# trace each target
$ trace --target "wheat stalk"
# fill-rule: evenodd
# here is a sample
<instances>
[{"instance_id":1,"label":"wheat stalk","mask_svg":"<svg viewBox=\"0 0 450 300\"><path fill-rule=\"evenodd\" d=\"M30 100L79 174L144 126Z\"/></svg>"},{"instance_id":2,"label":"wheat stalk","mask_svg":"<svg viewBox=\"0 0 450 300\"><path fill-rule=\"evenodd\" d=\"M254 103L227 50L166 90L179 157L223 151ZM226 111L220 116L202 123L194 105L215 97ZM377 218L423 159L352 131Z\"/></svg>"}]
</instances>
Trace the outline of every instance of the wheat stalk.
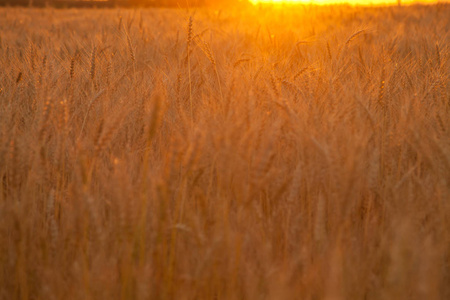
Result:
<instances>
[{"instance_id":1,"label":"wheat stalk","mask_svg":"<svg viewBox=\"0 0 450 300\"><path fill-rule=\"evenodd\" d=\"M91 51L90 68L90 77L92 81L94 81L96 73L96 46L94 46L92 52Z\"/></svg>"},{"instance_id":2,"label":"wheat stalk","mask_svg":"<svg viewBox=\"0 0 450 300\"><path fill-rule=\"evenodd\" d=\"M189 89L189 99L190 109L191 121L193 121L193 114L192 93L192 85L191 76L190 55L190 51L193 33L193 17L189 16L188 22L187 33L187 59L188 69Z\"/></svg>"}]
</instances>

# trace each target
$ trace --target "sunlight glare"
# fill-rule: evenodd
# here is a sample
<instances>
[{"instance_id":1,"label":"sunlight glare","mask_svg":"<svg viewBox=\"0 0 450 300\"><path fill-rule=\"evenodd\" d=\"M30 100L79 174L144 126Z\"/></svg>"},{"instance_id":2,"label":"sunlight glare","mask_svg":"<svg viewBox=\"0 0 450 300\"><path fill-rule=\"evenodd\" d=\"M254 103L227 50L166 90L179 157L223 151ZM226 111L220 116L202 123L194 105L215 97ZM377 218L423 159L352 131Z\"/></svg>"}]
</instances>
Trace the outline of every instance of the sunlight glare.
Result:
<instances>
[{"instance_id":1,"label":"sunlight glare","mask_svg":"<svg viewBox=\"0 0 450 300\"><path fill-rule=\"evenodd\" d=\"M361 5L365 5L369 6L374 5L398 5L400 1L396 0L250 0L254 4L262 3L275 4L306 4L325 5L340 4ZM401 4L429 4L434 3L445 2L447 1L425 0L400 0Z\"/></svg>"}]
</instances>

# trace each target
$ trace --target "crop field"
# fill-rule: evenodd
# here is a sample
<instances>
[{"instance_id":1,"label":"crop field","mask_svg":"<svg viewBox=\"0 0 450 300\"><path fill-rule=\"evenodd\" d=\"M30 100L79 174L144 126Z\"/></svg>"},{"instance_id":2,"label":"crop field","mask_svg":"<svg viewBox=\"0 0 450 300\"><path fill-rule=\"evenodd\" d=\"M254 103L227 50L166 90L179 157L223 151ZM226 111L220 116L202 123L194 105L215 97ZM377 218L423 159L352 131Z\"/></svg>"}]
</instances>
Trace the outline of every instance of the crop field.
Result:
<instances>
[{"instance_id":1,"label":"crop field","mask_svg":"<svg viewBox=\"0 0 450 300\"><path fill-rule=\"evenodd\" d=\"M377 7L290 5L241 6L230 9L200 8L98 9L0 8L0 299L318 299L336 300L359 299L450 299L450 17L450 4Z\"/></svg>"}]
</instances>

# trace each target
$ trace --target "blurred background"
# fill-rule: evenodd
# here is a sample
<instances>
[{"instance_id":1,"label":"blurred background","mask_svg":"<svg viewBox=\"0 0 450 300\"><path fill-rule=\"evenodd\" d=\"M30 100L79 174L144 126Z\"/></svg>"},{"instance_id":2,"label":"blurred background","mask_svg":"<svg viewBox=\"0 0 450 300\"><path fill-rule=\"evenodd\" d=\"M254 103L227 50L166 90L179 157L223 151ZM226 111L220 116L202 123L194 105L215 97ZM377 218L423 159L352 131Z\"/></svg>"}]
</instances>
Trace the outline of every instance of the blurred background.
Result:
<instances>
[{"instance_id":1,"label":"blurred background","mask_svg":"<svg viewBox=\"0 0 450 300\"><path fill-rule=\"evenodd\" d=\"M205 6L213 4L232 4L249 2L246 0L0 0L0 6L29 6L42 7L46 6L61 7L100 7L131 6L160 7L182 7Z\"/></svg>"}]
</instances>

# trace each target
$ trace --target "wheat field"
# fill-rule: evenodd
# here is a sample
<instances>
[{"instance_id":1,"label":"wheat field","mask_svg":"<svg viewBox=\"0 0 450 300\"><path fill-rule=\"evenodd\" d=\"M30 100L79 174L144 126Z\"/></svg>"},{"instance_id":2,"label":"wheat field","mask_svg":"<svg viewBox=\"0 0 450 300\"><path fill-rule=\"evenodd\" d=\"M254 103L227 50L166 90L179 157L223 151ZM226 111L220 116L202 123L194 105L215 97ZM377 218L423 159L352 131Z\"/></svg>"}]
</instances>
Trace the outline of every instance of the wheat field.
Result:
<instances>
[{"instance_id":1,"label":"wheat field","mask_svg":"<svg viewBox=\"0 0 450 300\"><path fill-rule=\"evenodd\" d=\"M0 8L0 299L386 299L450 299L450 5L440 4L427 6L389 7L313 6L260 6L229 9L106 9Z\"/></svg>"}]
</instances>

